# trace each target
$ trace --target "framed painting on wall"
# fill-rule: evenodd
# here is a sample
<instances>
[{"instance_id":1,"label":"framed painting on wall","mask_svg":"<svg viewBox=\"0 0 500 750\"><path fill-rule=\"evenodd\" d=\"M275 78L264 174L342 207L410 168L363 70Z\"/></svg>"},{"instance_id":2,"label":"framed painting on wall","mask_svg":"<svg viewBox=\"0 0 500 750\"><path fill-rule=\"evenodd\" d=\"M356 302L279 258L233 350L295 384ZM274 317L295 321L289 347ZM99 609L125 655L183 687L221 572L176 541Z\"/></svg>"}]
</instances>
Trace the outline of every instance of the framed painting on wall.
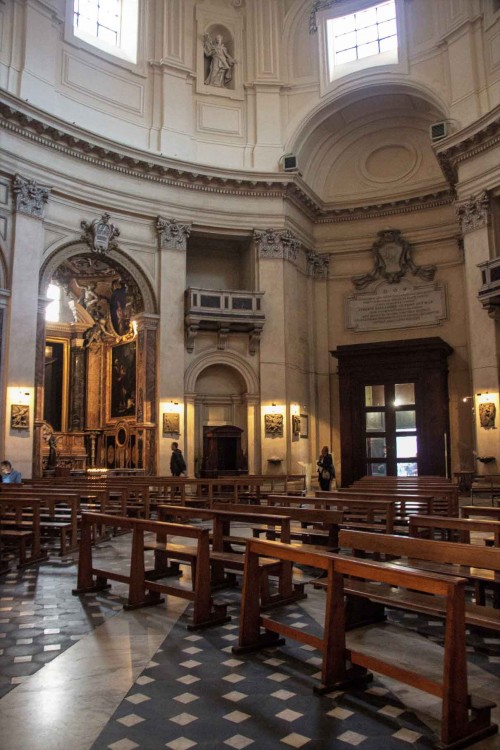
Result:
<instances>
[{"instance_id":1,"label":"framed painting on wall","mask_svg":"<svg viewBox=\"0 0 500 750\"><path fill-rule=\"evenodd\" d=\"M136 341L114 346L110 351L110 418L136 417Z\"/></svg>"}]
</instances>

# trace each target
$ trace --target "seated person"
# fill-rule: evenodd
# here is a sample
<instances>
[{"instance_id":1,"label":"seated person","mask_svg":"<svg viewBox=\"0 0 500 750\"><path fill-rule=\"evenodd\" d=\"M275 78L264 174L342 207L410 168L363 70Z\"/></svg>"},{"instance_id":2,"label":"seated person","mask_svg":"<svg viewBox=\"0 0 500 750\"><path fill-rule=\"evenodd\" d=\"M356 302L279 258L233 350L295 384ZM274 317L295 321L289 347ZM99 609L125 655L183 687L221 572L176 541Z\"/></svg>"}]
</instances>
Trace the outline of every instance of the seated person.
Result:
<instances>
[{"instance_id":1,"label":"seated person","mask_svg":"<svg viewBox=\"0 0 500 750\"><path fill-rule=\"evenodd\" d=\"M12 468L11 462L5 460L1 462L0 467L1 479L2 483L22 483L22 477L20 472Z\"/></svg>"}]
</instances>

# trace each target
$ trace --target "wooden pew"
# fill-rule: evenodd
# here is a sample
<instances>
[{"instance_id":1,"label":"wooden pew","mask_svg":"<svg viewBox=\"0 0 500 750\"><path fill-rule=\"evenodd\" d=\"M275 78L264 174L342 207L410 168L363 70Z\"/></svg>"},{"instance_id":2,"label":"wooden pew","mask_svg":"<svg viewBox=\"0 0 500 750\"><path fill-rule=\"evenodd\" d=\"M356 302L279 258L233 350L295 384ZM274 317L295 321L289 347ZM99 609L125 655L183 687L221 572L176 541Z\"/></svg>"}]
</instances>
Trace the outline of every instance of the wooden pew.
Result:
<instances>
[{"instance_id":1,"label":"wooden pew","mask_svg":"<svg viewBox=\"0 0 500 750\"><path fill-rule=\"evenodd\" d=\"M17 547L19 554L19 568L38 563L47 559L47 555L41 546L40 521L40 500L29 497L23 498L9 498L0 496L0 533L2 537L2 546L5 552L5 544L10 542ZM10 518L6 526L2 521L6 513L13 514L13 522ZM28 545L30 549L30 556L26 555Z\"/></svg>"},{"instance_id":2,"label":"wooden pew","mask_svg":"<svg viewBox=\"0 0 500 750\"><path fill-rule=\"evenodd\" d=\"M241 523L263 522L263 515L237 511L191 508L181 506L159 505L158 510L160 520L173 519L198 519L212 522L212 548L210 552L211 572L211 583L214 588L236 585L234 570L240 573L244 571L245 558L243 553L235 551L233 545L244 546L249 539L231 534L232 522ZM262 574L259 580L266 606L273 606L305 598L303 583L293 583L292 566L286 565L276 565L275 560L263 560L262 565ZM146 547L155 551L155 568L152 575L175 574L175 569L171 568L168 561L176 559L176 555L183 552L182 548L169 546L160 534L155 543ZM290 517L282 515L274 514L265 518L281 528L280 536L281 542L290 543ZM278 578L277 592L272 593L269 578L270 574Z\"/></svg>"},{"instance_id":3,"label":"wooden pew","mask_svg":"<svg viewBox=\"0 0 500 750\"><path fill-rule=\"evenodd\" d=\"M464 518L483 518L493 520L500 520L500 507L480 506L472 506L462 506L461 511L461 516Z\"/></svg>"},{"instance_id":4,"label":"wooden pew","mask_svg":"<svg viewBox=\"0 0 500 750\"><path fill-rule=\"evenodd\" d=\"M483 537L484 541L492 540L493 546L500 547L500 521L491 520L463 518L448 518L441 516L422 516L416 515L409 518L409 537L434 539L439 536L442 541L457 541L465 543L471 543L471 533L487 534L487 537Z\"/></svg>"},{"instance_id":5,"label":"wooden pew","mask_svg":"<svg viewBox=\"0 0 500 750\"><path fill-rule=\"evenodd\" d=\"M323 544L332 551L337 550L339 528L343 519L343 513L336 510L288 507L284 506L272 506L237 504L220 504L214 503L214 509L225 509L231 512L251 512L261 516L266 516L266 522L257 527L252 524L252 532L254 537L266 533L266 538L276 540L276 527L269 522L268 516L275 514L288 516L290 520L299 522L304 526L309 526L313 528L290 529L290 536L292 540L296 538L303 542L313 544Z\"/></svg>"},{"instance_id":6,"label":"wooden pew","mask_svg":"<svg viewBox=\"0 0 500 750\"><path fill-rule=\"evenodd\" d=\"M431 574L407 568L397 568L374 562L362 561L333 554L305 552L301 548L270 541L252 540L247 545L239 639L238 647L232 647L235 655L283 644L283 635L322 651L321 684L317 691L322 693L356 687L367 678L367 669L375 671L434 695L442 700L441 723L441 740L444 747L464 747L497 732L498 727L491 722L491 709L496 704L479 700L468 694L465 630L465 580L459 577ZM438 681L389 661L346 647L344 594L347 581L352 579L368 584L373 583L402 588L432 599L440 597L446 616L446 623L442 679ZM259 599L259 593L253 582L259 571L259 556L274 556L280 560L317 567L326 571L327 593L323 634L319 637L262 614Z\"/></svg>"},{"instance_id":7,"label":"wooden pew","mask_svg":"<svg viewBox=\"0 0 500 750\"><path fill-rule=\"evenodd\" d=\"M450 542L409 538L393 535L383 535L352 531L340 531L339 538L341 549L347 548L362 554L370 553L385 557L394 566L408 563L413 567L430 572L463 577L475 588L476 602L466 604L466 620L468 624L489 629L500 630L500 548ZM406 601L394 595L390 591L379 588L375 593L376 597L375 601L396 606L399 600L407 608L437 616L444 613L436 606L425 603L425 610L416 596L410 595ZM485 606L485 591L488 587L493 589L493 607ZM351 593L355 593L355 587L350 587Z\"/></svg>"},{"instance_id":8,"label":"wooden pew","mask_svg":"<svg viewBox=\"0 0 500 750\"><path fill-rule=\"evenodd\" d=\"M132 609L161 603L160 593L175 596L193 601L193 621L190 630L224 623L230 620L226 613L228 605L215 602L212 597L210 589L210 564L209 535L208 530L187 525L173 524L94 513L84 513L82 517L82 534L78 568L78 587L71 592L75 595L98 591L108 588L108 579L123 582L129 585L128 603L125 608ZM191 546L191 554L196 560L195 573L193 577L193 591L147 579L145 567L145 545L144 534L148 532L158 535L181 537L194 540L195 544ZM131 558L128 575L101 568L94 567L92 559L92 527L96 524L118 526L132 530Z\"/></svg>"}]
</instances>

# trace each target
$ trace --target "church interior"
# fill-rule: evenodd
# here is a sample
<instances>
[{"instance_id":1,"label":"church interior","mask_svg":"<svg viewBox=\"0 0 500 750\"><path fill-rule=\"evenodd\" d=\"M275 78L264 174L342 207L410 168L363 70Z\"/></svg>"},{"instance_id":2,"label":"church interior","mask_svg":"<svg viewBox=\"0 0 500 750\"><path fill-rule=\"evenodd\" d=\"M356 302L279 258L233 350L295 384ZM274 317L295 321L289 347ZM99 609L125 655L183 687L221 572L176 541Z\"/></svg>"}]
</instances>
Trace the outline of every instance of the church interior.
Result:
<instances>
[{"instance_id":1,"label":"church interior","mask_svg":"<svg viewBox=\"0 0 500 750\"><path fill-rule=\"evenodd\" d=\"M500 436L500 0L0 0L0 458L23 476L18 486L5 470L0 488L0 741L2 749L144 750L206 748L367 748L500 747ZM274 512L281 536L240 517L238 575L229 589L214 586L218 557L201 582L206 542L228 549L229 513L256 497L263 507L268 489L284 501ZM419 543L454 546L439 572L428 565L406 581L396 552L370 537L405 535L405 555L411 561L411 514L444 517L419 535ZM182 520L199 547L181 557L180 593L144 577L144 559L163 583L168 555L150 542L167 545L156 524ZM317 549L326 528L306 534L306 509L330 514L329 551L362 550L373 577L369 594L352 583L364 573L350 554L347 574L334 553L322 571ZM333 645L342 601L332 581L345 580L347 654L365 645L372 655L347 672L337 665L342 650ZM392 574L407 582L408 596L393 608L372 593L374 584L395 588ZM305 545L291 560L263 540L290 542L290 524ZM414 656L440 677L403 682ZM57 550L35 541L46 506ZM444 610L417 604L447 582ZM181 449L187 472L172 483L172 443ZM317 466L324 445L336 471L322 485ZM277 582L283 610L274 626L270 582ZM384 677L377 672L382 655L400 666ZM261 635L252 642L251 613L260 608ZM338 491L337 507L313 496L320 490ZM190 505L192 516L160 510L169 504ZM121 513L123 524L99 521L95 513ZM197 620L198 597L208 595L203 627ZM72 514L57 521L58 496ZM362 627L365 616L379 621L373 632ZM457 521L446 537L443 524L448 515ZM134 600L133 583L150 593ZM489 573L465 578L465 567ZM356 519L348 513L357 490ZM369 615L356 604L371 599Z\"/></svg>"}]
</instances>

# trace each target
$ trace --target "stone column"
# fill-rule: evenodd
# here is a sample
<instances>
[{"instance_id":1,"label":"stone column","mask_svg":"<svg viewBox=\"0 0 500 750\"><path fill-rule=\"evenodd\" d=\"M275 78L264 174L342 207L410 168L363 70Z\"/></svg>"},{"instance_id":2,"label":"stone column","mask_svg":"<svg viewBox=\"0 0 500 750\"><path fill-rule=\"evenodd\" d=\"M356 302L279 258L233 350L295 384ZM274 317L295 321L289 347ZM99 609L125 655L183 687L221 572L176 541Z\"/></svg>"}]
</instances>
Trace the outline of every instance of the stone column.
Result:
<instances>
[{"instance_id":1,"label":"stone column","mask_svg":"<svg viewBox=\"0 0 500 750\"><path fill-rule=\"evenodd\" d=\"M42 349L44 342L44 330L38 331L39 299L38 295L39 273L44 241L43 217L45 204L49 196L49 188L38 185L35 181L16 175L13 181L15 205L11 278L11 297L7 324L5 330L6 336L5 357L5 384L7 395L6 403L7 409L5 424L5 455L27 479L33 475L35 399L35 367L37 347L37 336L42 338ZM28 429L11 427L11 408L22 396L29 408Z\"/></svg>"},{"instance_id":2,"label":"stone column","mask_svg":"<svg viewBox=\"0 0 500 750\"><path fill-rule=\"evenodd\" d=\"M172 401L180 405L181 434L178 440L180 449L186 454L192 452L191 446L186 446L186 438L184 402L184 294L186 287L186 248L191 229L190 225L180 223L174 220L158 217L156 226L158 232L160 252L160 308L161 322L159 332L159 359L158 382L159 412L158 419L160 424L166 404ZM161 436L158 448L158 474L165 475L169 473L170 450L171 438Z\"/></svg>"},{"instance_id":3,"label":"stone column","mask_svg":"<svg viewBox=\"0 0 500 750\"><path fill-rule=\"evenodd\" d=\"M72 431L83 432L85 425L85 397L86 375L84 341L83 334L88 326L81 324L73 324L70 345L69 400L69 408L68 431Z\"/></svg>"},{"instance_id":4,"label":"stone column","mask_svg":"<svg viewBox=\"0 0 500 750\"><path fill-rule=\"evenodd\" d=\"M138 468L146 468L148 474L156 474L156 450L157 420L158 416L156 386L157 358L157 329L159 316L154 314L142 313L136 317L137 331L137 424L138 428L146 428L139 436L144 441L142 446L147 455L139 456L139 463L145 465Z\"/></svg>"},{"instance_id":5,"label":"stone column","mask_svg":"<svg viewBox=\"0 0 500 750\"><path fill-rule=\"evenodd\" d=\"M43 440L42 428L44 421L44 389L45 367L45 316L48 300L44 297L39 297L36 326L36 349L35 353L34 410L33 453L33 463L32 474L33 478L39 478L43 476L42 456Z\"/></svg>"},{"instance_id":6,"label":"stone column","mask_svg":"<svg viewBox=\"0 0 500 750\"><path fill-rule=\"evenodd\" d=\"M288 454L287 435L289 407L287 395L287 388L285 298L286 289L285 276L285 263L295 261L300 245L299 241L290 231L269 229L264 231L255 231L254 236L257 246L259 258L259 288L263 290L272 289L274 294L266 296L266 324L260 347L260 378L262 418L262 472L268 473L268 458L278 457L282 459L278 472L285 472L289 469L290 458ZM276 433L272 436L265 434L265 413L281 414L283 422L283 434Z\"/></svg>"},{"instance_id":7,"label":"stone column","mask_svg":"<svg viewBox=\"0 0 500 750\"><path fill-rule=\"evenodd\" d=\"M195 456L196 446L195 442L196 438L195 433L195 417L196 415L195 400L196 393L185 393L185 439L184 443L186 452L184 457L187 465L187 472L188 476L193 477L195 476Z\"/></svg>"},{"instance_id":8,"label":"stone column","mask_svg":"<svg viewBox=\"0 0 500 750\"><path fill-rule=\"evenodd\" d=\"M472 393L474 399L475 415L474 423L476 452L480 456L499 456L500 443L499 430L481 428L479 417L479 403L485 399L484 393L488 393L487 400L492 401L496 406L498 425L499 413L499 383L497 335L495 321L480 304L478 300L478 292L481 285L481 275L477 265L495 256L490 244L489 225L491 213L490 199L486 193L482 193L467 200L459 202L456 207L463 235L465 259L466 302L468 310L469 340ZM475 469L480 473L484 473L484 466L478 461ZM499 465L491 464L494 468L489 471L499 471Z\"/></svg>"},{"instance_id":9,"label":"stone column","mask_svg":"<svg viewBox=\"0 0 500 750\"><path fill-rule=\"evenodd\" d=\"M262 473L261 458L261 441L259 411L260 401L259 396L252 396L250 395L246 397L247 405L247 436L248 444L247 448L248 468L249 474L258 474Z\"/></svg>"},{"instance_id":10,"label":"stone column","mask_svg":"<svg viewBox=\"0 0 500 750\"><path fill-rule=\"evenodd\" d=\"M4 344L6 337L4 329L4 325L6 324L8 302L10 297L10 292L5 289L0 289L0 393L5 394L5 363ZM8 421L5 412L4 414L5 401L2 397L2 402L0 406L0 424L4 424ZM0 434L0 455L5 456L4 443L4 436L3 431Z\"/></svg>"}]
</instances>

